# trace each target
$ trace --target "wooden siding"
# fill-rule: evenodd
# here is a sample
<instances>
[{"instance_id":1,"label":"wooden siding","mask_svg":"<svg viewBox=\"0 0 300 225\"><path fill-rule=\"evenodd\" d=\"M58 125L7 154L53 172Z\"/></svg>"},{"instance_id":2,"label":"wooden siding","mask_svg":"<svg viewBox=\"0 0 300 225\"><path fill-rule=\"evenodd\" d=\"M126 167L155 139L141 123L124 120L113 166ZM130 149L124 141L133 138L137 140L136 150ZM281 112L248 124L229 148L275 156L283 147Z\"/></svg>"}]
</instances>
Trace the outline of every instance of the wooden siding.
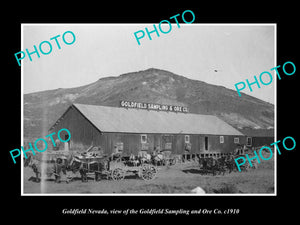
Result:
<instances>
[{"instance_id":1,"label":"wooden siding","mask_svg":"<svg viewBox=\"0 0 300 225\"><path fill-rule=\"evenodd\" d=\"M249 147L258 147L262 146L267 145L269 146L270 144L275 142L274 137L252 137L252 145L248 146Z\"/></svg>"},{"instance_id":2,"label":"wooden siding","mask_svg":"<svg viewBox=\"0 0 300 225\"><path fill-rule=\"evenodd\" d=\"M65 128L69 130L71 134L70 147L71 150L76 149L83 146L87 148L93 144L96 145L104 141L102 136L100 134L99 130L92 125L87 119L82 116L80 112L72 107L68 109L68 110L60 120L51 130L52 133L53 131L57 133L60 129Z\"/></svg>"}]
</instances>

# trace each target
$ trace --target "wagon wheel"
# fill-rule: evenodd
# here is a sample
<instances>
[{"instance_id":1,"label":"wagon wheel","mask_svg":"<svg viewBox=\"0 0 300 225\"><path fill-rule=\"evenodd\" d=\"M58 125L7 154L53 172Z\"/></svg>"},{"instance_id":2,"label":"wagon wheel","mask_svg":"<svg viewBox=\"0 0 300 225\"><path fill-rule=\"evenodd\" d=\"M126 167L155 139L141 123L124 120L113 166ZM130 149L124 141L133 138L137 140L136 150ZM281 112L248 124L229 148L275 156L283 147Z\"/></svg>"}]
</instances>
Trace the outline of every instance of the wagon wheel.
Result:
<instances>
[{"instance_id":1,"label":"wagon wheel","mask_svg":"<svg viewBox=\"0 0 300 225\"><path fill-rule=\"evenodd\" d=\"M47 172L46 174L47 178L50 178L53 174L53 172Z\"/></svg>"},{"instance_id":2,"label":"wagon wheel","mask_svg":"<svg viewBox=\"0 0 300 225\"><path fill-rule=\"evenodd\" d=\"M145 164L140 167L140 169L139 174L142 179L146 180L150 180L154 179L157 173L157 170L155 166L147 164Z\"/></svg>"},{"instance_id":3,"label":"wagon wheel","mask_svg":"<svg viewBox=\"0 0 300 225\"><path fill-rule=\"evenodd\" d=\"M119 181L124 179L125 175L125 171L120 168L117 168L113 170L111 174L111 176L113 180L117 180Z\"/></svg>"},{"instance_id":4,"label":"wagon wheel","mask_svg":"<svg viewBox=\"0 0 300 225\"><path fill-rule=\"evenodd\" d=\"M171 165L175 165L176 164L176 160L177 159L173 158L169 160L170 164Z\"/></svg>"},{"instance_id":5,"label":"wagon wheel","mask_svg":"<svg viewBox=\"0 0 300 225\"><path fill-rule=\"evenodd\" d=\"M68 183L72 181L73 181L74 177L72 174L67 174L66 177L66 182Z\"/></svg>"}]
</instances>

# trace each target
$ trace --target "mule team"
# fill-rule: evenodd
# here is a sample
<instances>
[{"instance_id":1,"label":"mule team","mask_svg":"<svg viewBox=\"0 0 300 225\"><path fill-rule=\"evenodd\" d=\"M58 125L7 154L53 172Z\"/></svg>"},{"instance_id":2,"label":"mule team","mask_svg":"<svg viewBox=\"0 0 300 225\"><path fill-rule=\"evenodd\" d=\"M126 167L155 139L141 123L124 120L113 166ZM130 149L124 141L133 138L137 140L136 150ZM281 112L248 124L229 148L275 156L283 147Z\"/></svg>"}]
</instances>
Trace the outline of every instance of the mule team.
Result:
<instances>
[{"instance_id":1,"label":"mule team","mask_svg":"<svg viewBox=\"0 0 300 225\"><path fill-rule=\"evenodd\" d=\"M75 177L66 175L79 172L82 182L88 182L87 174L92 172L95 176L95 180L98 181L102 179L103 175L109 176L110 168L110 164L117 161L121 162L126 166L139 166L145 164L151 164L156 166L173 165L178 161L182 161L182 159L174 157L167 157L159 151L149 154L144 151L140 151L137 156L132 154L125 159L120 152L113 152L110 156L95 154L95 152L87 152L87 151L80 154L67 154L65 153L61 155L55 153L57 157L45 161L51 163L46 163L45 174L50 178L53 174L55 178L55 182L60 182L63 175L66 179L65 180L67 183ZM234 160L236 155L231 154L218 158L211 157L207 158L200 158L198 155L198 160L200 169L200 173L206 174L210 173L213 175L220 174L224 175L227 170L230 174L233 171L238 171ZM24 161L24 167L30 166L35 174L35 177L31 177L32 180L39 182L41 175L41 161L33 158L31 155ZM248 167L246 163L240 168L244 171L247 171ZM47 154L51 156L51 153ZM255 169L258 166L254 166Z\"/></svg>"},{"instance_id":2,"label":"mule team","mask_svg":"<svg viewBox=\"0 0 300 225\"><path fill-rule=\"evenodd\" d=\"M75 173L79 173L83 182L87 182L88 181L87 177L88 173L93 173L96 181L99 181L104 175L108 177L111 175L111 163L118 162L125 166L134 167L140 166L144 164L151 164L156 166L163 165L172 165L175 163L175 159L166 158L159 150L151 154L141 151L135 157L132 153L128 158L124 158L120 152L114 151L110 156L104 155L101 151L97 152L98 153L86 151L80 154L68 154L68 152L62 152L56 151L52 152L48 151L47 157L51 156L51 159L44 160L46 166L45 170L45 174L50 178L53 174L55 178L55 182L60 182L62 177L66 177L65 181L68 182L74 178L73 176L68 176L69 172ZM38 160L31 155L26 158L28 159L24 158L24 167L28 166L32 168L34 173L35 173L35 177L31 177L32 180L39 182L42 174L41 161L43 160Z\"/></svg>"}]
</instances>

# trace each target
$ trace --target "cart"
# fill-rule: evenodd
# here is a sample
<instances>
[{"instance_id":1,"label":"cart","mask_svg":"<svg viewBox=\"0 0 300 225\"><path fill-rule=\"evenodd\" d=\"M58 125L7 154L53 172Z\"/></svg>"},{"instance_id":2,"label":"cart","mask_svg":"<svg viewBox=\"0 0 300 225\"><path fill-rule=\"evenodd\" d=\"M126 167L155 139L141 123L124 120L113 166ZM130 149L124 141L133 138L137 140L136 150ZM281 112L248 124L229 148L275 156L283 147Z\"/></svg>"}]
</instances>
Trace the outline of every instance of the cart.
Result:
<instances>
[{"instance_id":1,"label":"cart","mask_svg":"<svg viewBox=\"0 0 300 225\"><path fill-rule=\"evenodd\" d=\"M157 173L157 169L154 165L147 163L141 163L137 161L133 161L129 159L130 160L123 160L111 161L109 170L110 176L113 180L122 180L128 175L132 174L136 175L144 180L151 180L155 178Z\"/></svg>"}]
</instances>

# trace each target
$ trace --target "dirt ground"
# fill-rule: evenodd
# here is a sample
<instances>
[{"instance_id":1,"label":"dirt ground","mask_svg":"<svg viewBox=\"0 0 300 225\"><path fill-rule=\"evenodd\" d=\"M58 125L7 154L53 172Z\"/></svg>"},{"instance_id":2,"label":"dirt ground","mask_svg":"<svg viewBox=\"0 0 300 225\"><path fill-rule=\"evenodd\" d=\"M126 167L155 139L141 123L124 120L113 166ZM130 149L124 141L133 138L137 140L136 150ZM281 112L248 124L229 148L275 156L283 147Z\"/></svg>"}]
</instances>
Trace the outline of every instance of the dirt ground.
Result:
<instances>
[{"instance_id":1,"label":"dirt ground","mask_svg":"<svg viewBox=\"0 0 300 225\"><path fill-rule=\"evenodd\" d=\"M274 194L274 171L273 160L260 162L258 169L251 169L247 172L233 172L229 174L212 176L213 175L204 175L200 173L199 167L196 162L191 162L172 166L158 167L158 173L154 180L149 181L145 181L138 177L130 174L121 181L116 181L104 179L98 182L94 181L91 177L87 183L81 181L79 177L71 182L67 183L63 181L60 183L55 183L53 178L48 179L41 183L35 182L30 178L34 176L32 169L27 167L23 169L24 175L23 180L24 190L24 194L48 193L55 194L114 194L112 193L121 194L190 194L192 189L199 186L207 192L205 193L214 194Z\"/></svg>"}]
</instances>

